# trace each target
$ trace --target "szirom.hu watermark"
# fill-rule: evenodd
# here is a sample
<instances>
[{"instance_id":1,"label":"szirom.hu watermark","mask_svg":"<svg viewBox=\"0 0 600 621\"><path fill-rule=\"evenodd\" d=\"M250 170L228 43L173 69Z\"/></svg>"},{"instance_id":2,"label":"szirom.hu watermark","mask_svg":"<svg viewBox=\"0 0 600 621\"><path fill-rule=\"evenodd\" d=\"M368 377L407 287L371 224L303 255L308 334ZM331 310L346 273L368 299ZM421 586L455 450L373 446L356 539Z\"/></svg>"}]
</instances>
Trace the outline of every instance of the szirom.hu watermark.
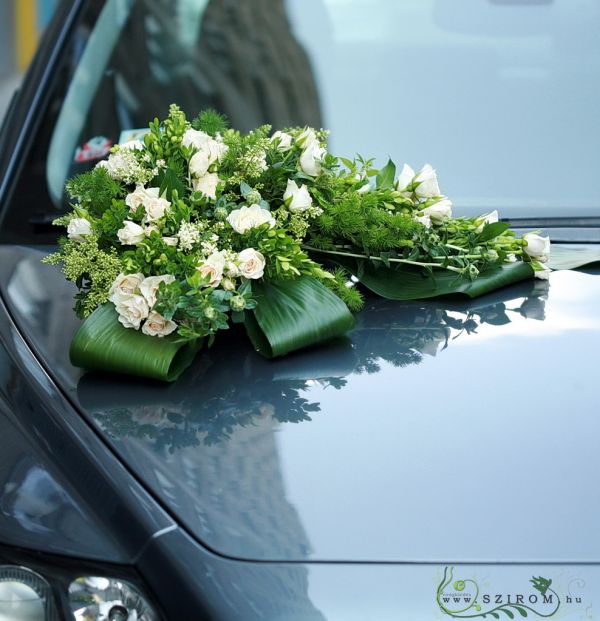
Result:
<instances>
[{"instance_id":1,"label":"szirom.hu watermark","mask_svg":"<svg viewBox=\"0 0 600 621\"><path fill-rule=\"evenodd\" d=\"M523 589L515 592L505 593L483 592L476 580L470 578L462 579L455 579L452 567L445 567L444 576L437 589L437 602L442 612L452 617L459 618L504 618L511 619L527 617L531 615L545 618L554 616L561 608L571 604L583 604L582 596L565 595L561 598L557 592L552 588L552 579L541 576L532 576L527 585L523 585Z\"/></svg>"}]
</instances>

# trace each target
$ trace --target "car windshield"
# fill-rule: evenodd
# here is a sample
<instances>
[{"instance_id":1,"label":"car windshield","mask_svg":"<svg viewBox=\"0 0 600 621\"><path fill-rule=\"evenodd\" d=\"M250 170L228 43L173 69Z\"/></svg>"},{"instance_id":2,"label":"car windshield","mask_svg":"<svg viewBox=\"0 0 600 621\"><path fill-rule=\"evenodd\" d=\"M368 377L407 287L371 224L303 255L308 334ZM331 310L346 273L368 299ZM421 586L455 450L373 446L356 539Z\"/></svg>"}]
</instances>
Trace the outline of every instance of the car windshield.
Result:
<instances>
[{"instance_id":1,"label":"car windshield","mask_svg":"<svg viewBox=\"0 0 600 621\"><path fill-rule=\"evenodd\" d=\"M443 192L451 197L459 215L500 209L508 217L579 216L600 214L596 190L590 182L600 165L600 125L594 121L600 105L600 50L596 35L600 20L600 3L593 0L431 0L110 0L88 3L75 28L56 79L41 138L35 146L2 234L24 242L36 231L51 236L49 222L66 207L63 189L66 178L89 168L105 157L111 145L131 136L156 116L165 117L170 102L177 102L190 116L209 106L229 115L232 126L244 131L269 122L275 129L303 123L330 129L330 149L334 154L374 156L382 166L389 155L399 165L406 161L416 168L428 161L438 170Z\"/></svg>"}]
</instances>

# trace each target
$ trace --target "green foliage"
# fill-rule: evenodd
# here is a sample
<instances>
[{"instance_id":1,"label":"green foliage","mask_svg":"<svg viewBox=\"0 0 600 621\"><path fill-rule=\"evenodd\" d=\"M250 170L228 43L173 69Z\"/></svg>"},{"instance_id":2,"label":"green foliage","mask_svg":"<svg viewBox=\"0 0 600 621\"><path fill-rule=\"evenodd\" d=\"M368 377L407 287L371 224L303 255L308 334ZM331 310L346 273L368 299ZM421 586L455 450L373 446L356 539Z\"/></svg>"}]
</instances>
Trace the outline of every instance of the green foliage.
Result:
<instances>
[{"instance_id":1,"label":"green foliage","mask_svg":"<svg viewBox=\"0 0 600 621\"><path fill-rule=\"evenodd\" d=\"M118 182L111 178L104 168L98 167L78 175L69 180L66 185L66 191L72 200L77 201L81 207L94 217L101 217L104 212L114 199L121 198L125 195L125 191L122 185Z\"/></svg>"},{"instance_id":2,"label":"green foliage","mask_svg":"<svg viewBox=\"0 0 600 621\"><path fill-rule=\"evenodd\" d=\"M192 127L197 130L202 131L212 136L223 133L229 126L229 122L226 116L223 115L212 109L208 109L200 112L198 116L191 122Z\"/></svg>"},{"instance_id":3,"label":"green foliage","mask_svg":"<svg viewBox=\"0 0 600 621\"><path fill-rule=\"evenodd\" d=\"M91 234L84 242L80 243L68 240L63 245L60 252L46 257L43 261L48 264L62 264L62 270L66 278L78 285L79 291L76 296L75 311L79 317L87 317L100 305L107 301L110 287L121 270L121 262L115 250L102 251L98 246L98 239Z\"/></svg>"}]
</instances>

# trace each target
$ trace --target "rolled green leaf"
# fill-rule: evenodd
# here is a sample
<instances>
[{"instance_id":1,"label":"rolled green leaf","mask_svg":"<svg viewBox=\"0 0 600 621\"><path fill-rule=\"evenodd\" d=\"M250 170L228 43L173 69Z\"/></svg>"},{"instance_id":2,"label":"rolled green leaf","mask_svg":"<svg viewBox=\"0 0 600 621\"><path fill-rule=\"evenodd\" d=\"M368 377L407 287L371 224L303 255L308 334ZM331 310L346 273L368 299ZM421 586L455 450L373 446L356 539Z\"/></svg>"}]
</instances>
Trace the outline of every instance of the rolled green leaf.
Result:
<instances>
[{"instance_id":1,"label":"rolled green leaf","mask_svg":"<svg viewBox=\"0 0 600 621\"><path fill-rule=\"evenodd\" d=\"M252 311L246 313L245 324L248 335L257 351L268 358L280 356L342 335L353 327L354 319L347 307L336 295L316 279L305 276L297 279L273 282L254 282L252 286L253 296L257 301L257 307Z\"/></svg>"},{"instance_id":2,"label":"rolled green leaf","mask_svg":"<svg viewBox=\"0 0 600 621\"><path fill-rule=\"evenodd\" d=\"M460 294L475 298L505 286L533 277L534 271L530 264L520 261L509 263L483 271L473 280L449 270L434 268L430 274L421 269L407 265L394 265L387 267L382 264L376 266L367 260L336 256L334 262L340 265L356 276L365 287L382 297L394 300L416 300L454 294Z\"/></svg>"},{"instance_id":3,"label":"rolled green leaf","mask_svg":"<svg viewBox=\"0 0 600 621\"><path fill-rule=\"evenodd\" d=\"M118 316L112 304L108 303L97 308L83 323L74 336L70 349L70 358L73 365L86 369L133 375L170 382L175 381L192 362L201 344L197 342L178 342L175 334L160 338L145 335L140 331L123 327L118 321Z\"/></svg>"}]
</instances>

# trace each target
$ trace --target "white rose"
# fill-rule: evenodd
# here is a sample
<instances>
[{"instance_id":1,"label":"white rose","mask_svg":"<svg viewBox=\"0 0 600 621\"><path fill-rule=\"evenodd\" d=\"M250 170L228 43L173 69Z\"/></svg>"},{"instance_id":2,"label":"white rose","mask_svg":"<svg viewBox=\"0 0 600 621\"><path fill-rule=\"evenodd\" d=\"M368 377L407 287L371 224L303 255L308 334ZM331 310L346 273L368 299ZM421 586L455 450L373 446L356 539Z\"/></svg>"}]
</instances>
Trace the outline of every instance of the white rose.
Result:
<instances>
[{"instance_id":1,"label":"white rose","mask_svg":"<svg viewBox=\"0 0 600 621\"><path fill-rule=\"evenodd\" d=\"M164 217L165 213L171 204L167 199L156 196L150 196L144 200L145 220L149 222L154 222ZM158 190L158 188L150 188L154 189Z\"/></svg>"},{"instance_id":2,"label":"white rose","mask_svg":"<svg viewBox=\"0 0 600 621\"><path fill-rule=\"evenodd\" d=\"M118 230L117 235L122 245L136 245L145 239L145 229L141 226L131 221L125 221L123 228Z\"/></svg>"},{"instance_id":3,"label":"white rose","mask_svg":"<svg viewBox=\"0 0 600 621\"><path fill-rule=\"evenodd\" d=\"M151 311L148 316L142 327L142 332L147 335L161 338L172 333L177 329L177 325L174 321L168 320L158 313L154 311Z\"/></svg>"},{"instance_id":4,"label":"white rose","mask_svg":"<svg viewBox=\"0 0 600 621\"><path fill-rule=\"evenodd\" d=\"M145 299L142 295L131 294L120 296L115 303L116 310L119 316L118 320L124 327L129 328L139 329L141 321L145 319L148 315L149 310L148 305Z\"/></svg>"},{"instance_id":5,"label":"white rose","mask_svg":"<svg viewBox=\"0 0 600 621\"><path fill-rule=\"evenodd\" d=\"M400 174L396 183L396 187L397 191L402 192L406 190L408 186L412 184L415 174L414 170L409 165L405 163Z\"/></svg>"},{"instance_id":6,"label":"white rose","mask_svg":"<svg viewBox=\"0 0 600 621\"><path fill-rule=\"evenodd\" d=\"M163 283L169 284L175 281L175 277L172 275L162 275L160 276L151 276L144 279L139 286L140 292L147 302L150 308L152 308L156 302L157 293L160 283L165 282Z\"/></svg>"},{"instance_id":7,"label":"white rose","mask_svg":"<svg viewBox=\"0 0 600 621\"><path fill-rule=\"evenodd\" d=\"M165 245L172 246L177 246L178 242L178 237L172 236L164 236L166 237L162 237L162 240Z\"/></svg>"},{"instance_id":8,"label":"white rose","mask_svg":"<svg viewBox=\"0 0 600 621\"><path fill-rule=\"evenodd\" d=\"M438 184L436 172L430 164L425 164L415 179L415 183L419 183L418 184L415 190L416 195L421 198L431 198L442 195Z\"/></svg>"},{"instance_id":9,"label":"white rose","mask_svg":"<svg viewBox=\"0 0 600 621\"><path fill-rule=\"evenodd\" d=\"M326 149L316 141L309 143L303 151L299 159L300 167L304 173L310 176L316 176L320 174L321 170L321 163L326 153Z\"/></svg>"},{"instance_id":10,"label":"white rose","mask_svg":"<svg viewBox=\"0 0 600 621\"><path fill-rule=\"evenodd\" d=\"M210 139L207 144L206 147L208 151L210 164L217 162L221 162L224 156L228 150L228 146L224 144L221 140Z\"/></svg>"},{"instance_id":11,"label":"white rose","mask_svg":"<svg viewBox=\"0 0 600 621\"><path fill-rule=\"evenodd\" d=\"M216 199L216 191L221 179L219 178L217 173L208 173L193 181L193 187L194 191L200 192L204 197L214 200Z\"/></svg>"},{"instance_id":12,"label":"white rose","mask_svg":"<svg viewBox=\"0 0 600 621\"><path fill-rule=\"evenodd\" d=\"M204 146L211 138L209 135L204 132L190 128L184 132L182 139L182 145L188 148L193 147L196 149L202 149Z\"/></svg>"},{"instance_id":13,"label":"white rose","mask_svg":"<svg viewBox=\"0 0 600 621\"><path fill-rule=\"evenodd\" d=\"M292 179L288 180L286 189L283 198L290 212L301 212L311 207L312 203L312 199L308 191L307 186L303 184L299 187Z\"/></svg>"},{"instance_id":14,"label":"white rose","mask_svg":"<svg viewBox=\"0 0 600 621\"><path fill-rule=\"evenodd\" d=\"M524 250L530 258L531 258L544 263L548 261L550 253L550 241L549 237L543 237L534 233L529 233L522 236L527 243Z\"/></svg>"},{"instance_id":15,"label":"white rose","mask_svg":"<svg viewBox=\"0 0 600 621\"><path fill-rule=\"evenodd\" d=\"M272 228L275 224L275 220L269 211L257 205L253 205L249 207L245 206L231 212L227 218L227 221L237 233L242 234L246 233L250 229L258 227L266 223Z\"/></svg>"},{"instance_id":16,"label":"white rose","mask_svg":"<svg viewBox=\"0 0 600 621\"><path fill-rule=\"evenodd\" d=\"M314 129L310 127L306 127L300 134L298 134L295 140L296 144L302 148L308 147L309 145L318 141L316 133Z\"/></svg>"},{"instance_id":17,"label":"white rose","mask_svg":"<svg viewBox=\"0 0 600 621\"><path fill-rule=\"evenodd\" d=\"M115 303L120 297L130 295L135 293L139 287L140 284L144 278L144 275L140 273L130 274L125 274L121 273L114 280L109 291L108 300Z\"/></svg>"},{"instance_id":18,"label":"white rose","mask_svg":"<svg viewBox=\"0 0 600 621\"><path fill-rule=\"evenodd\" d=\"M203 261L201 265L197 268L201 276L208 279L208 285L212 287L216 286L221 282L226 261L225 256L223 251L217 251L219 252L214 252Z\"/></svg>"},{"instance_id":19,"label":"white rose","mask_svg":"<svg viewBox=\"0 0 600 621\"><path fill-rule=\"evenodd\" d=\"M189 170L192 175L196 177L201 177L207 173L210 165L210 156L208 151L203 149L195 153L190 160L189 165Z\"/></svg>"},{"instance_id":20,"label":"white rose","mask_svg":"<svg viewBox=\"0 0 600 621\"><path fill-rule=\"evenodd\" d=\"M247 248L240 252L238 256L240 275L249 279L258 279L262 277L264 273L265 259L261 253L252 248Z\"/></svg>"},{"instance_id":21,"label":"white rose","mask_svg":"<svg viewBox=\"0 0 600 621\"><path fill-rule=\"evenodd\" d=\"M83 218L73 218L69 223L67 229L68 238L72 240L80 243L85 241L85 237L92 232L90 223L87 219Z\"/></svg>"},{"instance_id":22,"label":"white rose","mask_svg":"<svg viewBox=\"0 0 600 621\"><path fill-rule=\"evenodd\" d=\"M147 191L142 185L137 185L135 191L130 193L126 196L125 201L126 205L130 208L130 211L135 212L144 202L148 196Z\"/></svg>"},{"instance_id":23,"label":"white rose","mask_svg":"<svg viewBox=\"0 0 600 621\"><path fill-rule=\"evenodd\" d=\"M292 147L292 136L285 132L280 131L276 131L271 138L272 142L278 141L277 146L277 150L284 152L290 150Z\"/></svg>"},{"instance_id":24,"label":"white rose","mask_svg":"<svg viewBox=\"0 0 600 621\"><path fill-rule=\"evenodd\" d=\"M445 198L422 210L423 215L428 215L430 218L433 224L441 224L452 215L452 203L449 199Z\"/></svg>"}]
</instances>

